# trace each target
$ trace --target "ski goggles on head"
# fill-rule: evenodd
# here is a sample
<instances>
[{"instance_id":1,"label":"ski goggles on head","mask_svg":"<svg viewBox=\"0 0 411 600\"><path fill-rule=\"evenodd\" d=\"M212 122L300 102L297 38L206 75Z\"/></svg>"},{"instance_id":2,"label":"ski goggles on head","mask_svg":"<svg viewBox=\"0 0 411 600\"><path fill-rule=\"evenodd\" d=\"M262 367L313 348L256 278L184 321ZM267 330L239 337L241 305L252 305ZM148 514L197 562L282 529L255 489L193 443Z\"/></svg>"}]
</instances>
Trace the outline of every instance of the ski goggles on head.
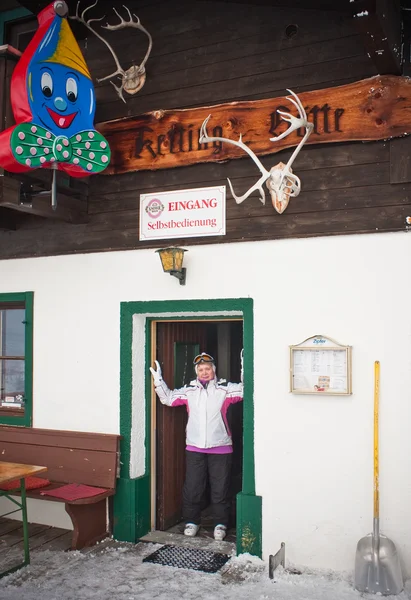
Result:
<instances>
[{"instance_id":1,"label":"ski goggles on head","mask_svg":"<svg viewBox=\"0 0 411 600\"><path fill-rule=\"evenodd\" d=\"M210 355L206 353L201 353L194 358L193 363L195 365L197 365L203 362L206 363L213 363L215 362L213 357Z\"/></svg>"}]
</instances>

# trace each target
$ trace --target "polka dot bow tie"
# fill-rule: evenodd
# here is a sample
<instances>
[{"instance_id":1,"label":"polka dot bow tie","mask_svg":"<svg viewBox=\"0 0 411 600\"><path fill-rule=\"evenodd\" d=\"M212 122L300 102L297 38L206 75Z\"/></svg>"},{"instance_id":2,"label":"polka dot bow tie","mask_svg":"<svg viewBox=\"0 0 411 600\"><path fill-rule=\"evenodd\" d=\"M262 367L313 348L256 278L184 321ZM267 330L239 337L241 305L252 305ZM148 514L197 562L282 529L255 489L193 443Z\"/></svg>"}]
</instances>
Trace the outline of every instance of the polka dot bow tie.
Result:
<instances>
[{"instance_id":1,"label":"polka dot bow tie","mask_svg":"<svg viewBox=\"0 0 411 600\"><path fill-rule=\"evenodd\" d=\"M61 135L57 136L41 126L30 123L23 123L16 126L12 134L10 142L14 157L21 164L33 168L43 167L47 162L55 162L68 163L79 166L86 172L97 173L105 169L110 161L110 149L106 140L100 133L94 130L78 132L69 138Z\"/></svg>"}]
</instances>

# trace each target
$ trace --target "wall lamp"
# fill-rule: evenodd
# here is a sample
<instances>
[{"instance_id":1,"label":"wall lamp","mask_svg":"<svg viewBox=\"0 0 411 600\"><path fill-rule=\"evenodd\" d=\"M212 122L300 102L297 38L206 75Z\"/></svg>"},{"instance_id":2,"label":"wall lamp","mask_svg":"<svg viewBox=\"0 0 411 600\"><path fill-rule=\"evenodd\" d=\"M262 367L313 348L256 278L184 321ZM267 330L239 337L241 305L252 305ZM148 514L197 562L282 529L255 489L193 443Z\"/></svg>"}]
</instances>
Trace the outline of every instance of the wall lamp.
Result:
<instances>
[{"instance_id":1,"label":"wall lamp","mask_svg":"<svg viewBox=\"0 0 411 600\"><path fill-rule=\"evenodd\" d=\"M182 266L183 264L184 254L187 250L177 247L169 247L156 250L159 254L163 269L163 271L170 274L170 275L178 278L180 282L180 285L185 285L186 281L186 269Z\"/></svg>"}]
</instances>

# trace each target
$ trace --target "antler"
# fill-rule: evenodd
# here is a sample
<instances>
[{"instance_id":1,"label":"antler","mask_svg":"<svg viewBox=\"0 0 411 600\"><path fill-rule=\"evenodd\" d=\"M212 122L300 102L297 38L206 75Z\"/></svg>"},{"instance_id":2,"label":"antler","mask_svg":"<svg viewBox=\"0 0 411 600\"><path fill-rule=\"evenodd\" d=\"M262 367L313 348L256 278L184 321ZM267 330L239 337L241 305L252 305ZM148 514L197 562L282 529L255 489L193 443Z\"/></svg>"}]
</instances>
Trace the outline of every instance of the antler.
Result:
<instances>
[{"instance_id":1,"label":"antler","mask_svg":"<svg viewBox=\"0 0 411 600\"><path fill-rule=\"evenodd\" d=\"M140 65L135 67L138 71L141 74L145 72L145 65L148 59L152 49L152 37L148 31L142 26L139 18L134 14L132 15L130 11L127 7L123 5L123 6L127 11L129 15L129 21L125 21L120 15L116 9L117 8L113 8L114 11L120 19L120 23L116 25L108 25L103 26L104 28L112 31L124 28L125 27L132 27L138 29L142 31L147 35L149 40L149 44L148 49L144 58ZM136 21L133 21L133 16L135 17ZM109 76L103 79L107 79Z\"/></svg>"},{"instance_id":2,"label":"antler","mask_svg":"<svg viewBox=\"0 0 411 600\"><path fill-rule=\"evenodd\" d=\"M265 192L262 186L266 180L273 205L280 214L286 209L290 197L298 196L301 189L301 183L299 178L293 174L291 167L300 150L307 140L313 129L313 124L308 122L306 113L297 95L290 90L286 90L293 96L286 98L298 109L299 117L295 117L289 113L278 110L283 119L291 124L287 130L277 137L270 138L270 141L278 141L284 138L292 132L302 127L306 128L306 133L292 154L287 164L280 163L267 171L256 155L242 140L241 133L238 141L221 137L212 137L208 136L206 128L211 115L206 118L201 126L199 142L204 143L218 141L230 143L245 150L258 167L262 174L259 180L243 195L239 197L235 194L231 181L228 179L231 192L237 203L241 203L251 195L255 190L260 190L260 201L265 205Z\"/></svg>"},{"instance_id":3,"label":"antler","mask_svg":"<svg viewBox=\"0 0 411 600\"><path fill-rule=\"evenodd\" d=\"M80 22L102 41L109 49L112 54L117 66L117 71L122 71L118 60L111 47L105 39L91 27L90 23L100 21L104 19L105 15L102 16L104 17L91 19L86 20L85 16L88 11L93 8L98 4L98 0L97 0L92 4L84 9L81 13L81 16L79 13L80 0L78 0L76 7L76 13L74 16L70 16L70 18L79 22Z\"/></svg>"},{"instance_id":4,"label":"antler","mask_svg":"<svg viewBox=\"0 0 411 600\"><path fill-rule=\"evenodd\" d=\"M299 117L295 117L289 113L278 110L277 112L281 115L283 119L291 124L287 130L278 136L269 139L271 141L278 141L284 138L294 131L303 127L306 129L306 133L292 154L286 165L281 170L280 176L277 171L276 176L272 170L273 175L268 184L271 190L279 195L287 188L287 196L297 197L301 189L300 179L292 173L291 167L301 149L312 132L314 127L313 123L308 122L305 110L298 96L290 90L286 90L292 95L285 97L298 109Z\"/></svg>"},{"instance_id":5,"label":"antler","mask_svg":"<svg viewBox=\"0 0 411 600\"><path fill-rule=\"evenodd\" d=\"M133 65L125 71L121 66L116 54L111 46L96 30L91 27L90 23L100 21L106 17L90 19L86 19L86 13L98 4L98 0L79 13L80 0L79 0L76 9L76 14L70 18L80 22L84 25L106 45L113 57L116 67L116 71L96 81L101 82L107 80L118 75L121 79L121 85L117 86L114 82L110 82L114 87L119 97L126 103L123 94L123 90L130 94L135 94L143 87L146 77L145 65L148 59L152 49L152 38L148 31L142 26L139 18L134 14L132 15L129 9L123 5L127 11L129 16L129 20L124 20L115 8L112 8L121 21L116 25L111 25L107 23L103 28L112 31L130 27L138 29L144 32L149 37L149 46L141 65Z\"/></svg>"},{"instance_id":6,"label":"antler","mask_svg":"<svg viewBox=\"0 0 411 600\"><path fill-rule=\"evenodd\" d=\"M241 203L251 195L255 190L259 190L261 194L260 200L265 205L265 192L262 186L266 180L270 177L270 172L266 170L262 163L255 154L242 140L242 136L241 133L238 141L221 137L212 137L208 136L206 128L211 115L211 113L204 121L201 127L199 143L206 143L216 141L227 142L241 148L246 151L258 167L262 174L259 180L243 195L239 197L235 194L232 184L229 178L227 178L230 188L232 194L237 203L237 204Z\"/></svg>"}]
</instances>

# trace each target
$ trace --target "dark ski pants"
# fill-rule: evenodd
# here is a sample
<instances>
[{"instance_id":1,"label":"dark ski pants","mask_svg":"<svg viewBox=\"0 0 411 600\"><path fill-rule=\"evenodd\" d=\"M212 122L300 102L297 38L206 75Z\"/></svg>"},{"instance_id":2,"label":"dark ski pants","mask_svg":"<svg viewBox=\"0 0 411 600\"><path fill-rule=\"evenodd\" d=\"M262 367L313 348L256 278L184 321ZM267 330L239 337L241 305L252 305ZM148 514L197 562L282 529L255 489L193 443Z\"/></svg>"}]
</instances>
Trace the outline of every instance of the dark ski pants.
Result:
<instances>
[{"instance_id":1,"label":"dark ski pants","mask_svg":"<svg viewBox=\"0 0 411 600\"><path fill-rule=\"evenodd\" d=\"M228 526L230 509L230 500L229 495L230 489L232 454L214 454L186 451L186 475L183 490L183 518L186 523L200 524L204 498L208 479L210 486L212 513L215 525L220 524Z\"/></svg>"}]
</instances>

